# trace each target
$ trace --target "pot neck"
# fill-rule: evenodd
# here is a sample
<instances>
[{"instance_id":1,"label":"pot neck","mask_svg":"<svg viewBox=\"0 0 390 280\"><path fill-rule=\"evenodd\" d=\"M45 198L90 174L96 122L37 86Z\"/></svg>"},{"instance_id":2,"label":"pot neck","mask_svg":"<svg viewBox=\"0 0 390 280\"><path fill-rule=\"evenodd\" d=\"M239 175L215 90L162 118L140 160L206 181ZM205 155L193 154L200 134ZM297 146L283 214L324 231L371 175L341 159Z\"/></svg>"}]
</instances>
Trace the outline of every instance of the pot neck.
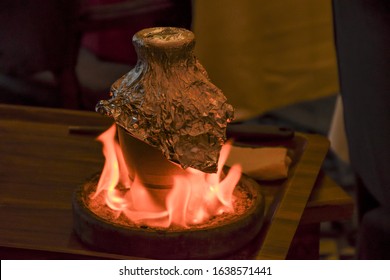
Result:
<instances>
[{"instance_id":1,"label":"pot neck","mask_svg":"<svg viewBox=\"0 0 390 280\"><path fill-rule=\"evenodd\" d=\"M173 63L182 61L194 56L193 53L195 42L194 34L190 31L182 28L166 27L153 28L145 29L135 34L133 38L133 43L138 56L138 59L145 62L150 61L160 62L165 64L166 62Z\"/></svg>"}]
</instances>

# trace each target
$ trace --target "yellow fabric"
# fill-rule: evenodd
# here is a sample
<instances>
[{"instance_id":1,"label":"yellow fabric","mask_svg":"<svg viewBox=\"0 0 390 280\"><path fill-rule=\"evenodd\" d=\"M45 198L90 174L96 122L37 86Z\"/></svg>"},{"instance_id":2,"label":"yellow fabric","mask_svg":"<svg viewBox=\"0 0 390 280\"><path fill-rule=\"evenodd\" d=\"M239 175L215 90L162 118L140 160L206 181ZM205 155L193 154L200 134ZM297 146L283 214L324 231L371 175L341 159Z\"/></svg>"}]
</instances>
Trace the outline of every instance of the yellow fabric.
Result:
<instances>
[{"instance_id":1,"label":"yellow fabric","mask_svg":"<svg viewBox=\"0 0 390 280\"><path fill-rule=\"evenodd\" d=\"M334 48L331 5L331 0L241 0L195 0L194 5L194 30L196 37L196 54L206 69L213 83L222 89L229 101L235 108L248 110L252 114L257 114L286 105L301 101L314 99L338 93L338 83L336 61Z\"/></svg>"}]
</instances>

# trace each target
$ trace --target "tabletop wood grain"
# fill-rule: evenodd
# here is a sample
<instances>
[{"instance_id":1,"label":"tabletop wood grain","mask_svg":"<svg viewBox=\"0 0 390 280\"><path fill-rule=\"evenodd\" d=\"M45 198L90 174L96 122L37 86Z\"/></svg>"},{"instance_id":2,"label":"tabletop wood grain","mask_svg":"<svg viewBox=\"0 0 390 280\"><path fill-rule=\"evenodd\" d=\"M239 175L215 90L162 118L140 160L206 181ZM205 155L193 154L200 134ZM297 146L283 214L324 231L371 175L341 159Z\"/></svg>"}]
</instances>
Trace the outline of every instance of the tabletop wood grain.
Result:
<instances>
[{"instance_id":1,"label":"tabletop wood grain","mask_svg":"<svg viewBox=\"0 0 390 280\"><path fill-rule=\"evenodd\" d=\"M101 144L89 135L69 134L69 126L77 125L110 127L112 121L93 112L86 112L5 105L0 105L0 252L2 258L19 258L21 253L25 258L40 258L38 252L46 252L41 254L41 258L77 258L130 259L135 257L109 254L92 250L79 242L72 229L71 196L76 187L84 183L91 175L101 171L104 161L101 151ZM342 218L348 218L351 213L352 200L335 184L331 183L328 178L317 178L329 145L328 141L322 136L297 133L294 139L287 142L264 144L268 145L285 145L295 152L295 159L288 179L278 182L259 182L266 197L267 218L258 241L259 247L254 257L260 259L285 259L299 223L312 223L341 218L328 214L329 210L336 209Z\"/></svg>"}]
</instances>

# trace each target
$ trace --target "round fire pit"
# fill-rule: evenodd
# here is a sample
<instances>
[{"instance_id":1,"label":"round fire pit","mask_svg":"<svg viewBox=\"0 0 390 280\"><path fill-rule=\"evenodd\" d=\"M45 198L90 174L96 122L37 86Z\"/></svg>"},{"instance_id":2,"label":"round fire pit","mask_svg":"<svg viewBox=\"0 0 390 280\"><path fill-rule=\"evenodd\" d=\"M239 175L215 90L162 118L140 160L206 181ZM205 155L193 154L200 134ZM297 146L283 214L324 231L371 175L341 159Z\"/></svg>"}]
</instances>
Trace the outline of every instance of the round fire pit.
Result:
<instances>
[{"instance_id":1,"label":"round fire pit","mask_svg":"<svg viewBox=\"0 0 390 280\"><path fill-rule=\"evenodd\" d=\"M227 257L242 248L255 238L262 226L264 214L264 197L260 190L260 186L251 178L243 174L234 192L236 199L233 205L236 213L226 213L201 225L195 225L188 228L158 228L136 225L127 225L103 218L92 211L88 205L91 188L96 187L98 177L92 179L75 191L72 202L73 206L74 230L83 243L97 250L113 253L144 258L163 259L213 259Z\"/></svg>"}]
</instances>

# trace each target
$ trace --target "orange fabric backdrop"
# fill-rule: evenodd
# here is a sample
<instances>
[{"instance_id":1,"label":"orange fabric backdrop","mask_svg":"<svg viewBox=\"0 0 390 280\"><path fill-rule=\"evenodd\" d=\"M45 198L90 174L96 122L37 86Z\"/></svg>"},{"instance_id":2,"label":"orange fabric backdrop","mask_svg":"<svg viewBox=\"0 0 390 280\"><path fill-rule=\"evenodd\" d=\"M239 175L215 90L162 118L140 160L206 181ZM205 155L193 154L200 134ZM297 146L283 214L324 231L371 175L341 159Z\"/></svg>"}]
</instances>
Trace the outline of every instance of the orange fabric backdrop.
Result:
<instances>
[{"instance_id":1,"label":"orange fabric backdrop","mask_svg":"<svg viewBox=\"0 0 390 280\"><path fill-rule=\"evenodd\" d=\"M197 39L196 54L208 72L213 83L222 89L232 105L237 109L243 109L251 115L257 114L296 102L332 95L338 93L338 81L333 36L331 0L313 0L246 0L242 1L232 0L195 0L194 5L194 23L193 28Z\"/></svg>"}]
</instances>

